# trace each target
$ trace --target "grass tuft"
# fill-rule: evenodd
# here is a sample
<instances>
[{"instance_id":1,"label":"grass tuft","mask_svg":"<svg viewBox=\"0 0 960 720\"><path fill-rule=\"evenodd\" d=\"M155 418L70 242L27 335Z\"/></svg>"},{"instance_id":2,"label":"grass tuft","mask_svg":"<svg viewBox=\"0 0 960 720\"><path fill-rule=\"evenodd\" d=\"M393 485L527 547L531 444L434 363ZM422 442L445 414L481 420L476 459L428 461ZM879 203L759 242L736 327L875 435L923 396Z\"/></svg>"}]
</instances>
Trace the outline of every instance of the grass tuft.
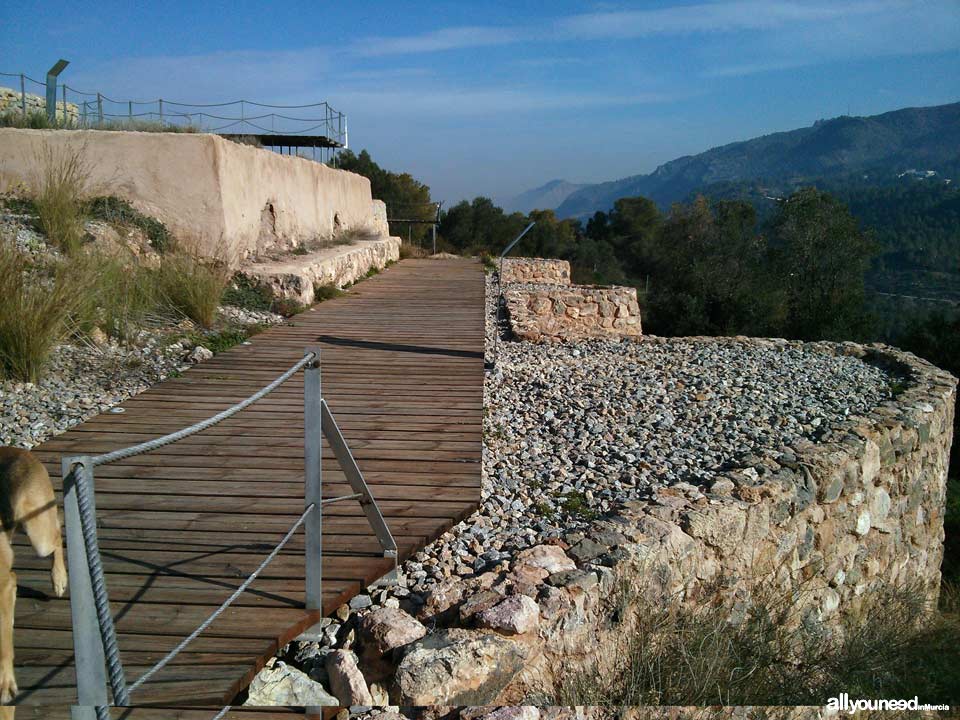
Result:
<instances>
[{"instance_id":1,"label":"grass tuft","mask_svg":"<svg viewBox=\"0 0 960 720\"><path fill-rule=\"evenodd\" d=\"M31 382L37 382L55 346L70 334L75 316L80 312L82 300L81 289L72 270L64 265L58 265L52 277L39 280L24 256L17 252L11 241L0 241L0 374L3 378Z\"/></svg>"},{"instance_id":2,"label":"grass tuft","mask_svg":"<svg viewBox=\"0 0 960 720\"><path fill-rule=\"evenodd\" d=\"M932 612L919 588L886 588L870 598L864 595L858 612L850 614L839 633L827 634L787 601L756 597L737 622L726 609L705 603L694 607L648 602L634 595L613 614L619 642L600 662L577 671L561 671L548 704L625 706L632 705L823 705L827 699L845 691L853 697L920 697L921 702L939 703L955 701L960 690L960 666L953 662L960 637L960 623L956 618Z\"/></svg>"},{"instance_id":3,"label":"grass tuft","mask_svg":"<svg viewBox=\"0 0 960 720\"><path fill-rule=\"evenodd\" d=\"M84 157L83 147L72 147L54 148L48 145L38 151L36 157L37 165L36 192L32 200L38 216L38 224L43 233L66 254L73 254L79 249L84 237L84 202L90 178L90 171Z\"/></svg>"},{"instance_id":4,"label":"grass tuft","mask_svg":"<svg viewBox=\"0 0 960 720\"><path fill-rule=\"evenodd\" d=\"M399 250L400 259L421 258L427 257L429 254L424 248L408 243L401 243Z\"/></svg>"},{"instance_id":5,"label":"grass tuft","mask_svg":"<svg viewBox=\"0 0 960 720\"><path fill-rule=\"evenodd\" d=\"M223 262L215 261L207 261L183 251L166 255L162 258L159 268L151 272L155 275L158 292L170 307L205 328L212 327L216 319L217 310L229 283L231 274Z\"/></svg>"},{"instance_id":6,"label":"grass tuft","mask_svg":"<svg viewBox=\"0 0 960 720\"><path fill-rule=\"evenodd\" d=\"M314 302L317 303L336 298L344 295L344 292L336 285L332 283L331 283L321 285L317 283L314 287Z\"/></svg>"}]
</instances>

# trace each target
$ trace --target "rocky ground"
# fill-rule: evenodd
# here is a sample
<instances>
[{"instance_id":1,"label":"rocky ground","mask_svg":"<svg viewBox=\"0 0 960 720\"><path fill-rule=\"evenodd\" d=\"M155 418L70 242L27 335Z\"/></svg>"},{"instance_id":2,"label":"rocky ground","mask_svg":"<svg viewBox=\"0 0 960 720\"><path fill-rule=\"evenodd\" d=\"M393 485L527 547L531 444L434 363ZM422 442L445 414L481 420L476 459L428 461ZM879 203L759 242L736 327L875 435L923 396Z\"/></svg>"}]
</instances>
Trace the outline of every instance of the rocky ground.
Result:
<instances>
[{"instance_id":1,"label":"rocky ground","mask_svg":"<svg viewBox=\"0 0 960 720\"><path fill-rule=\"evenodd\" d=\"M776 470L778 460L790 462L793 442L818 439L831 425L851 414L862 413L890 397L896 378L853 357L827 355L799 343L780 341L645 338L642 342L598 340L571 344L536 345L495 339L494 306L496 287L488 278L487 354L496 368L486 376L483 463L483 498L480 510L402 565L399 586L358 595L334 618L326 619L325 641L290 645L283 658L324 683L327 679L322 657L336 648L350 647L359 618L377 606L400 607L414 614L437 587L455 577L471 578L504 563L521 551L546 540L571 537L597 517L627 500L645 497L655 486L674 485L696 499L720 470L757 465L757 457Z\"/></svg>"}]
</instances>

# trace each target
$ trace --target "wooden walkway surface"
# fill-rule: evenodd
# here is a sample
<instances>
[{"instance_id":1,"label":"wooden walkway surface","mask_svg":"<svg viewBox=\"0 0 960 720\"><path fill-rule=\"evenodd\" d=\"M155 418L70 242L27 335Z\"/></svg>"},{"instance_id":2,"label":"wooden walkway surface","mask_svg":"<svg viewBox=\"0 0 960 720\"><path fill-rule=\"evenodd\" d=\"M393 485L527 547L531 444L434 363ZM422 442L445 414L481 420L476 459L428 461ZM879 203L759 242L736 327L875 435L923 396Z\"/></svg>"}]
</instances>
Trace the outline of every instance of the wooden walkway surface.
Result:
<instances>
[{"instance_id":1,"label":"wooden walkway surface","mask_svg":"<svg viewBox=\"0 0 960 720\"><path fill-rule=\"evenodd\" d=\"M483 375L483 272L478 262L454 259L405 261L294 318L290 324L270 330L123 403L126 413L99 415L36 449L59 489L61 456L106 452L171 432L210 416L252 394L301 358L306 345L321 344L322 390L394 534L403 559L470 513L479 503ZM244 580L282 536L303 509L302 372L265 399L214 428L168 447L96 469L96 496L99 536L128 684L133 681L191 631ZM170 665L131 697L135 705L219 706L230 703L272 654L321 617L303 609L303 537L302 530L237 603ZM16 669L20 688L18 717L64 717L75 695L69 601L50 597L49 560L36 559L22 536L17 546ZM341 502L324 509L324 615L391 569L356 502ZM324 444L324 497L349 493L343 474ZM146 710L114 715L134 720L160 717ZM167 714L162 717L201 717L193 714Z\"/></svg>"}]
</instances>

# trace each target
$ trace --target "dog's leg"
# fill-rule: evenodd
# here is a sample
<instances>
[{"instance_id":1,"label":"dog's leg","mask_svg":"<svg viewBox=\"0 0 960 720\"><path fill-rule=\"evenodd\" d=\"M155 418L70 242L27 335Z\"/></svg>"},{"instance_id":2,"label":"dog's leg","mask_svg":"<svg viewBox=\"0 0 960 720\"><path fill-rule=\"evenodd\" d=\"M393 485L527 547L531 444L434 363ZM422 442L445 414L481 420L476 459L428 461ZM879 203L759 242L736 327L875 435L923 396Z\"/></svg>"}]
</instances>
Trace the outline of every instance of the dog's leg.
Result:
<instances>
[{"instance_id":1,"label":"dog's leg","mask_svg":"<svg viewBox=\"0 0 960 720\"><path fill-rule=\"evenodd\" d=\"M59 515L51 488L48 497L41 498L39 502L26 503L22 517L27 518L22 523L38 557L47 557L52 555L51 578L53 588L57 596L63 596L67 587L67 573L64 563L64 557Z\"/></svg>"},{"instance_id":2,"label":"dog's leg","mask_svg":"<svg viewBox=\"0 0 960 720\"><path fill-rule=\"evenodd\" d=\"M14 627L14 615L17 589L16 576L12 570L13 554L8 534L3 531L0 535L0 703L7 704L13 700L18 692L13 665L14 653L13 633Z\"/></svg>"}]
</instances>

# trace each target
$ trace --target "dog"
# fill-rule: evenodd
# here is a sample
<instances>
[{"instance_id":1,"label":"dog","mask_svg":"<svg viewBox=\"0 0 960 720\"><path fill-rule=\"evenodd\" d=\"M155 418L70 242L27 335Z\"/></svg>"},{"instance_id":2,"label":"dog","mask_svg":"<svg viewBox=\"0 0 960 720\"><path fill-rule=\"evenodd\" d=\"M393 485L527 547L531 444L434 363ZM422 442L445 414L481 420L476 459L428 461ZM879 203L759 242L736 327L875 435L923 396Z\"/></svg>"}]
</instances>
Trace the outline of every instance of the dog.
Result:
<instances>
[{"instance_id":1,"label":"dog","mask_svg":"<svg viewBox=\"0 0 960 720\"><path fill-rule=\"evenodd\" d=\"M52 484L46 468L28 451L11 447L0 447L0 514L4 531L0 540L0 703L9 704L18 692L13 665L14 651L13 637L15 604L17 591L16 576L12 570L14 558L12 540L17 527L23 527L38 557L52 557L51 580L55 594L60 598L67 590L67 572L65 566L59 513Z\"/></svg>"}]
</instances>

